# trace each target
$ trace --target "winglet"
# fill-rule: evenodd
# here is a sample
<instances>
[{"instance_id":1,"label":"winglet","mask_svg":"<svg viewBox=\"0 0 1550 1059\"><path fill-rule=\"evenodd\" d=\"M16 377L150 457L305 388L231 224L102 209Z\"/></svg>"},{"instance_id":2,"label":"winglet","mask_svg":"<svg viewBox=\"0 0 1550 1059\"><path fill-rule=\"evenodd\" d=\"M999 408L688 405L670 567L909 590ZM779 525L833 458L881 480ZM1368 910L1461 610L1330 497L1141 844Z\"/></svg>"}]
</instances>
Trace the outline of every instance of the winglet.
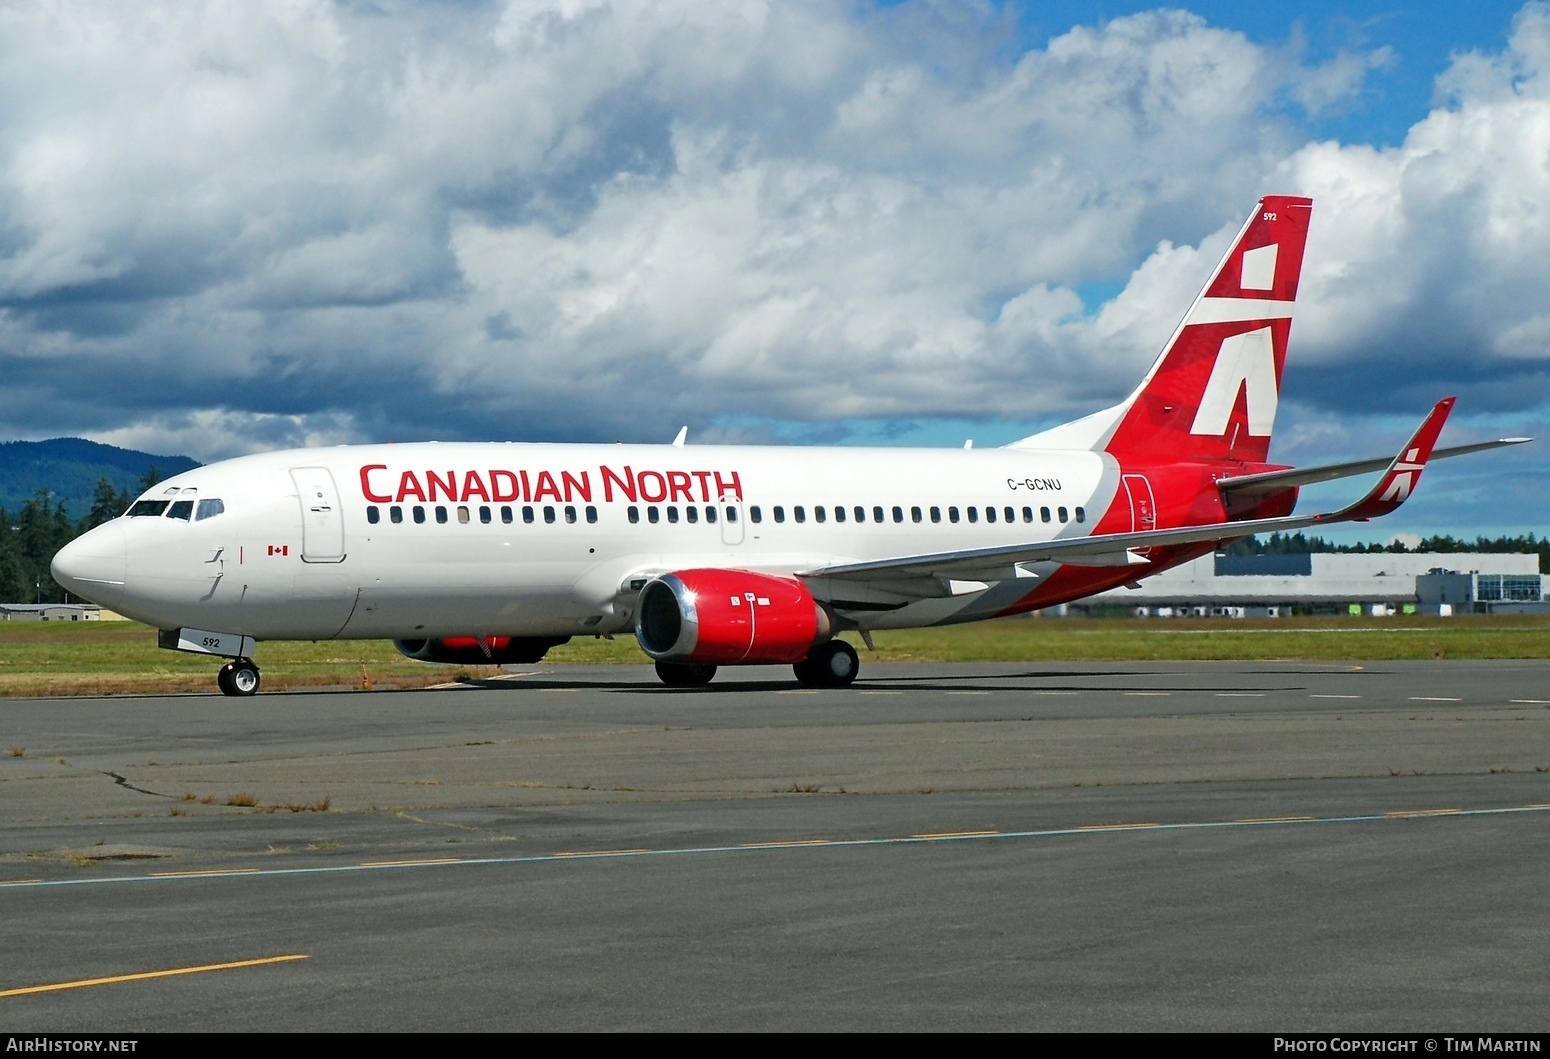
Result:
<instances>
[{"instance_id":1,"label":"winglet","mask_svg":"<svg viewBox=\"0 0 1550 1059\"><path fill-rule=\"evenodd\" d=\"M1402 505L1411 494L1419 480L1444 425L1456 401L1454 396L1439 401L1389 466L1382 478L1360 501L1328 517L1325 521L1362 521L1388 514Z\"/></svg>"}]
</instances>

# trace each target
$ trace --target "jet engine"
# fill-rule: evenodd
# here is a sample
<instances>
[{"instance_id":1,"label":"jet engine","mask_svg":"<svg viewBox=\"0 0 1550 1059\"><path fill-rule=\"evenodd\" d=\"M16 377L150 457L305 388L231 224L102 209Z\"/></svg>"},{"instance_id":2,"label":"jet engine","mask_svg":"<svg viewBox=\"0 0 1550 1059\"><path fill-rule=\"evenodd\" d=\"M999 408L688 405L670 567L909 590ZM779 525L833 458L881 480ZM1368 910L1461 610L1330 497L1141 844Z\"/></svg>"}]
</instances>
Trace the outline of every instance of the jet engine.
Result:
<instances>
[{"instance_id":1,"label":"jet engine","mask_svg":"<svg viewBox=\"0 0 1550 1059\"><path fill-rule=\"evenodd\" d=\"M637 610L636 636L645 653L662 662L704 665L796 663L806 660L815 643L830 637L832 625L828 614L798 580L733 569L689 569L655 577L642 589Z\"/></svg>"},{"instance_id":2,"label":"jet engine","mask_svg":"<svg viewBox=\"0 0 1550 1059\"><path fill-rule=\"evenodd\" d=\"M407 657L428 662L479 665L530 664L540 661L550 648L567 642L570 637L519 637L497 636L477 637L465 636L436 639L408 640L394 640L394 646Z\"/></svg>"}]
</instances>

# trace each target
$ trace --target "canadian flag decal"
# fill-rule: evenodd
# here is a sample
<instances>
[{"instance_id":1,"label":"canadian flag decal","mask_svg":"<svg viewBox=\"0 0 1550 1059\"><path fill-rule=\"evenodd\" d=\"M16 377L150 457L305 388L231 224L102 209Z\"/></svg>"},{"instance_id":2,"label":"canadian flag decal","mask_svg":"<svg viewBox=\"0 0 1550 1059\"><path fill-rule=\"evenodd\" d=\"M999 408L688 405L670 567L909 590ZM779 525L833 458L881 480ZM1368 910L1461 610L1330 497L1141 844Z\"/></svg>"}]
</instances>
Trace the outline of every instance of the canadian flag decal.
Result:
<instances>
[{"instance_id":1,"label":"canadian flag decal","mask_svg":"<svg viewBox=\"0 0 1550 1059\"><path fill-rule=\"evenodd\" d=\"M267 554L270 556L288 556L289 552L289 545L271 545L267 546Z\"/></svg>"}]
</instances>

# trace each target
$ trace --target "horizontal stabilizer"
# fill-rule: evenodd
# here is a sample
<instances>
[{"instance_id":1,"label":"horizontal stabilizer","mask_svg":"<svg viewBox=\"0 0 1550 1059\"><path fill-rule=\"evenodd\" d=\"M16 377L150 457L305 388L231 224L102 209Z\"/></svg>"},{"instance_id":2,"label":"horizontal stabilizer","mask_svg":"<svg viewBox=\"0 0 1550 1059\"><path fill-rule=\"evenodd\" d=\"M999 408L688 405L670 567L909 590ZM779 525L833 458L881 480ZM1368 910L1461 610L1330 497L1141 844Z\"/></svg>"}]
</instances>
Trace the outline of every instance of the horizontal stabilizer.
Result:
<instances>
[{"instance_id":1,"label":"horizontal stabilizer","mask_svg":"<svg viewBox=\"0 0 1550 1059\"><path fill-rule=\"evenodd\" d=\"M1220 479L1216 484L1221 491L1245 495L1259 495L1273 493L1284 489L1325 482L1372 472L1386 468L1392 460L1389 456L1358 461L1266 472ZM1436 449L1431 454L1432 461L1531 442L1533 438L1515 437L1465 445Z\"/></svg>"}]
</instances>

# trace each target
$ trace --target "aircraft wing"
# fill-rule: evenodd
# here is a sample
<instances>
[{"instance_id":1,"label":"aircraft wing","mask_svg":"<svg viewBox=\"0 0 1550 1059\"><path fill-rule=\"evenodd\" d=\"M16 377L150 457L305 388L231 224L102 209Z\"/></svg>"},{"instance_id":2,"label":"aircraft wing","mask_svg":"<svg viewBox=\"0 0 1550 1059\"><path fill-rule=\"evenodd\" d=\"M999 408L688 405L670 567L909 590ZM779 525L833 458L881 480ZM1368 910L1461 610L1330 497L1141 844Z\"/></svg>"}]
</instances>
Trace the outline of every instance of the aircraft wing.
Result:
<instances>
[{"instance_id":1,"label":"aircraft wing","mask_svg":"<svg viewBox=\"0 0 1550 1059\"><path fill-rule=\"evenodd\" d=\"M1287 488L1323 482L1380 470L1390 463L1388 456L1365 460L1303 468L1298 468L1222 478L1216 484L1221 491L1251 495L1266 494ZM1431 461L1530 442L1533 438L1513 437L1466 445L1435 449L1431 454Z\"/></svg>"},{"instance_id":2,"label":"aircraft wing","mask_svg":"<svg viewBox=\"0 0 1550 1059\"><path fill-rule=\"evenodd\" d=\"M1284 532L1349 521L1363 521L1395 511L1412 494L1456 399L1450 396L1437 403L1398 455L1387 461L1385 473L1365 496L1353 504L1333 512L1146 531L1057 539L1044 542L945 552L831 566L798 572L797 577L820 577L858 581L889 581L923 577L995 580L1000 578L985 574L1006 568L1005 577L1016 576L1010 569L1018 564L1048 561L1085 566L1129 566L1149 562L1142 552L1153 547L1234 540L1261 533Z\"/></svg>"}]
</instances>

